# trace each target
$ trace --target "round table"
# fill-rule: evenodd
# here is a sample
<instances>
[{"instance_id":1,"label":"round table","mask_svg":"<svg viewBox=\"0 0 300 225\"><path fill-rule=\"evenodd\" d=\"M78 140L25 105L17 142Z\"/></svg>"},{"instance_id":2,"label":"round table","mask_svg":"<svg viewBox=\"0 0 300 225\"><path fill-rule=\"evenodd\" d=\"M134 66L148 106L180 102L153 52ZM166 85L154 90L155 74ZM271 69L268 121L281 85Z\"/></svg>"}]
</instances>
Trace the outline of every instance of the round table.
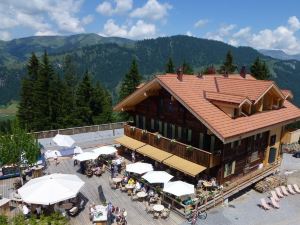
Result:
<instances>
[{"instance_id":1,"label":"round table","mask_svg":"<svg viewBox=\"0 0 300 225\"><path fill-rule=\"evenodd\" d=\"M129 196L132 192L132 189L134 189L135 185L133 184L126 184L125 187L127 189L128 193Z\"/></svg>"},{"instance_id":2,"label":"round table","mask_svg":"<svg viewBox=\"0 0 300 225\"><path fill-rule=\"evenodd\" d=\"M73 204L71 203L63 203L61 206L62 208L68 210L72 208L73 208Z\"/></svg>"},{"instance_id":3,"label":"round table","mask_svg":"<svg viewBox=\"0 0 300 225\"><path fill-rule=\"evenodd\" d=\"M33 178L41 177L43 174L42 175L43 171L42 169L45 167L40 165L38 166L36 166L32 167L33 176L32 174Z\"/></svg>"},{"instance_id":4,"label":"round table","mask_svg":"<svg viewBox=\"0 0 300 225\"><path fill-rule=\"evenodd\" d=\"M148 194L146 192L142 191L140 192L138 192L137 195L139 198L143 198L147 196Z\"/></svg>"},{"instance_id":5,"label":"round table","mask_svg":"<svg viewBox=\"0 0 300 225\"><path fill-rule=\"evenodd\" d=\"M212 187L212 183L207 181L205 181L204 180L203 185L205 188L209 188Z\"/></svg>"},{"instance_id":6,"label":"round table","mask_svg":"<svg viewBox=\"0 0 300 225\"><path fill-rule=\"evenodd\" d=\"M157 212L159 212L163 211L165 207L163 205L157 204L153 206L153 210Z\"/></svg>"},{"instance_id":7,"label":"round table","mask_svg":"<svg viewBox=\"0 0 300 225\"><path fill-rule=\"evenodd\" d=\"M121 177L116 177L112 179L114 181L112 182L119 183L123 180L122 179Z\"/></svg>"}]
</instances>

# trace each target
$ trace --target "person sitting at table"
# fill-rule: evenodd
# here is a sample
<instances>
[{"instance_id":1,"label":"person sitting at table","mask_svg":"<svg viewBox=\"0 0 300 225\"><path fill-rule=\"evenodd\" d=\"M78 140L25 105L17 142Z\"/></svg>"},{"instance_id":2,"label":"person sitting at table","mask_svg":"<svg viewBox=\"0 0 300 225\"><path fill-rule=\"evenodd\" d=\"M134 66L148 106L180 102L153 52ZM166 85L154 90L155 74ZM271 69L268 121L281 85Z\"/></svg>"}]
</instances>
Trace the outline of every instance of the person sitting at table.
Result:
<instances>
[{"instance_id":1,"label":"person sitting at table","mask_svg":"<svg viewBox=\"0 0 300 225\"><path fill-rule=\"evenodd\" d=\"M134 185L135 183L134 179L132 178L131 177L128 181L129 186L130 185Z\"/></svg>"},{"instance_id":2,"label":"person sitting at table","mask_svg":"<svg viewBox=\"0 0 300 225\"><path fill-rule=\"evenodd\" d=\"M89 208L89 217L92 222L94 216L97 212L97 210L95 204L94 203L90 205Z\"/></svg>"},{"instance_id":3,"label":"person sitting at table","mask_svg":"<svg viewBox=\"0 0 300 225\"><path fill-rule=\"evenodd\" d=\"M210 181L213 188L217 187L217 183L215 178L213 176L213 179L212 177Z\"/></svg>"},{"instance_id":4,"label":"person sitting at table","mask_svg":"<svg viewBox=\"0 0 300 225\"><path fill-rule=\"evenodd\" d=\"M38 205L35 210L36 211L37 219L39 219L42 211L41 206L42 205Z\"/></svg>"},{"instance_id":5,"label":"person sitting at table","mask_svg":"<svg viewBox=\"0 0 300 225\"><path fill-rule=\"evenodd\" d=\"M148 189L146 185L143 185L142 189L141 187L141 191L145 192L146 194L148 190Z\"/></svg>"},{"instance_id":6,"label":"person sitting at table","mask_svg":"<svg viewBox=\"0 0 300 225\"><path fill-rule=\"evenodd\" d=\"M153 197L154 196L154 192L152 188L151 187L148 191L148 195L149 197Z\"/></svg>"},{"instance_id":7,"label":"person sitting at table","mask_svg":"<svg viewBox=\"0 0 300 225\"><path fill-rule=\"evenodd\" d=\"M24 216L26 219L29 218L30 214L30 210L24 202L22 205L22 212Z\"/></svg>"},{"instance_id":8,"label":"person sitting at table","mask_svg":"<svg viewBox=\"0 0 300 225\"><path fill-rule=\"evenodd\" d=\"M202 188L203 186L203 184L204 180L200 179L199 179L197 184L197 188Z\"/></svg>"},{"instance_id":9,"label":"person sitting at table","mask_svg":"<svg viewBox=\"0 0 300 225\"><path fill-rule=\"evenodd\" d=\"M122 184L125 185L128 183L128 176L124 176L122 180Z\"/></svg>"}]
</instances>

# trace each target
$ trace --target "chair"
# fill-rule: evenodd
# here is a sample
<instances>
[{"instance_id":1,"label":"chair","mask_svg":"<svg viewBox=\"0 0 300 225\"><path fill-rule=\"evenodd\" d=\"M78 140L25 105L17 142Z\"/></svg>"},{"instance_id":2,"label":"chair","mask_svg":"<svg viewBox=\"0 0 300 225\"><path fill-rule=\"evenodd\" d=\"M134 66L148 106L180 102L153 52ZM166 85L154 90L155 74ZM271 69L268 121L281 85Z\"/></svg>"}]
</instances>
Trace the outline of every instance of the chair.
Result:
<instances>
[{"instance_id":1,"label":"chair","mask_svg":"<svg viewBox=\"0 0 300 225\"><path fill-rule=\"evenodd\" d=\"M158 212L154 212L153 217L154 219L158 219L160 215Z\"/></svg>"},{"instance_id":2,"label":"chair","mask_svg":"<svg viewBox=\"0 0 300 225\"><path fill-rule=\"evenodd\" d=\"M282 193L287 196L289 195L289 194L285 186L281 186Z\"/></svg>"},{"instance_id":3,"label":"chair","mask_svg":"<svg viewBox=\"0 0 300 225\"><path fill-rule=\"evenodd\" d=\"M126 187L121 185L120 191L121 190L123 192L127 192L127 191Z\"/></svg>"},{"instance_id":4,"label":"chair","mask_svg":"<svg viewBox=\"0 0 300 225\"><path fill-rule=\"evenodd\" d=\"M262 198L261 201L261 207L266 210L272 209L271 208L266 202L264 198Z\"/></svg>"},{"instance_id":5,"label":"chair","mask_svg":"<svg viewBox=\"0 0 300 225\"><path fill-rule=\"evenodd\" d=\"M288 184L290 185L287 185L288 190L292 195L293 193L293 195L297 193L293 190L292 185Z\"/></svg>"},{"instance_id":6,"label":"chair","mask_svg":"<svg viewBox=\"0 0 300 225\"><path fill-rule=\"evenodd\" d=\"M109 180L109 184L112 190L113 188L113 190L117 189L117 185L111 180Z\"/></svg>"},{"instance_id":7,"label":"chair","mask_svg":"<svg viewBox=\"0 0 300 225\"><path fill-rule=\"evenodd\" d=\"M275 191L271 191L271 198L272 196L275 200L276 201L277 201L278 203L279 199Z\"/></svg>"},{"instance_id":8,"label":"chair","mask_svg":"<svg viewBox=\"0 0 300 225\"><path fill-rule=\"evenodd\" d=\"M279 187L276 187L275 190L278 197L283 198L284 196L281 191Z\"/></svg>"},{"instance_id":9,"label":"chair","mask_svg":"<svg viewBox=\"0 0 300 225\"><path fill-rule=\"evenodd\" d=\"M300 193L300 190L297 184L293 184L294 190L298 193Z\"/></svg>"},{"instance_id":10,"label":"chair","mask_svg":"<svg viewBox=\"0 0 300 225\"><path fill-rule=\"evenodd\" d=\"M273 207L279 209L280 207L278 203L278 201L277 203L273 197L269 198L271 199L271 203Z\"/></svg>"},{"instance_id":11,"label":"chair","mask_svg":"<svg viewBox=\"0 0 300 225\"><path fill-rule=\"evenodd\" d=\"M151 205L147 204L146 207L146 209L145 209L147 213L153 213L154 212L153 205Z\"/></svg>"},{"instance_id":12,"label":"chair","mask_svg":"<svg viewBox=\"0 0 300 225\"><path fill-rule=\"evenodd\" d=\"M69 214L70 216L74 216L77 215L78 211L78 207L74 206L76 207L74 207L69 210Z\"/></svg>"},{"instance_id":13,"label":"chair","mask_svg":"<svg viewBox=\"0 0 300 225\"><path fill-rule=\"evenodd\" d=\"M140 198L138 196L132 193L131 194L131 199L132 201L136 201Z\"/></svg>"},{"instance_id":14,"label":"chair","mask_svg":"<svg viewBox=\"0 0 300 225\"><path fill-rule=\"evenodd\" d=\"M164 209L162 213L161 212L161 216L163 219L167 219L168 218L170 214L170 210L168 209Z\"/></svg>"},{"instance_id":15,"label":"chair","mask_svg":"<svg viewBox=\"0 0 300 225\"><path fill-rule=\"evenodd\" d=\"M106 165L104 163L101 169L101 172L102 174L105 173L106 169Z\"/></svg>"}]
</instances>

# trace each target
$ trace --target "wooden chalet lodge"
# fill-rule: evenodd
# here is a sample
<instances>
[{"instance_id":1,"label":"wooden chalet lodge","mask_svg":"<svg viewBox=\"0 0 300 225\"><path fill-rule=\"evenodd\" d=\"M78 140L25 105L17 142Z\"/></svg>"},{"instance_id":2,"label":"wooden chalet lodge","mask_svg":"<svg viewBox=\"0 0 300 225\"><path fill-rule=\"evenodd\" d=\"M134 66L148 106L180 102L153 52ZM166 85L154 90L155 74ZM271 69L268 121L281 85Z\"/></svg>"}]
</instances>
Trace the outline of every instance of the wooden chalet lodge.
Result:
<instances>
[{"instance_id":1,"label":"wooden chalet lodge","mask_svg":"<svg viewBox=\"0 0 300 225\"><path fill-rule=\"evenodd\" d=\"M175 74L158 75L150 81L138 87L136 91L115 106L113 110L126 112L133 116L134 123L124 125L124 135L116 140L124 148L129 149L167 166L188 176L198 179L201 175L206 174L217 179L218 184L230 183L245 178L247 174L255 172L256 176L260 179L277 170L281 160L281 139L285 130L285 126L300 119L300 110L290 102L292 94L289 90L282 90L272 81L257 80L252 76L243 72L239 74L209 75L186 75L179 71ZM270 173L265 173L267 168Z\"/></svg>"}]
</instances>

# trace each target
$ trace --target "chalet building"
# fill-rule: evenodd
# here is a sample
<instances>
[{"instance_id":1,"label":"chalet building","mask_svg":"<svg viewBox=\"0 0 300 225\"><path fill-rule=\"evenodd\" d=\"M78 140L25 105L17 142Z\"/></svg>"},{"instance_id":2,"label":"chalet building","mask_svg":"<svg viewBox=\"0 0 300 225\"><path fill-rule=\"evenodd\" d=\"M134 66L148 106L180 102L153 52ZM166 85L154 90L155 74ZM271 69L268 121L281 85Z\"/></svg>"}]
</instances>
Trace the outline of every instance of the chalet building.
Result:
<instances>
[{"instance_id":1,"label":"chalet building","mask_svg":"<svg viewBox=\"0 0 300 225\"><path fill-rule=\"evenodd\" d=\"M115 140L125 147L192 177L196 177L205 174L215 177L220 184L241 178L251 172L264 171L264 168L278 169L281 159L281 139L285 130L285 126L300 119L300 110L290 102L292 94L289 90L282 90L272 81L256 80L253 76L244 73L238 74L212 75L186 75L179 72L175 74L158 75L152 80L138 87L136 91L115 106L114 111L123 111L132 115L133 123L125 125L123 137Z\"/></svg>"}]
</instances>

